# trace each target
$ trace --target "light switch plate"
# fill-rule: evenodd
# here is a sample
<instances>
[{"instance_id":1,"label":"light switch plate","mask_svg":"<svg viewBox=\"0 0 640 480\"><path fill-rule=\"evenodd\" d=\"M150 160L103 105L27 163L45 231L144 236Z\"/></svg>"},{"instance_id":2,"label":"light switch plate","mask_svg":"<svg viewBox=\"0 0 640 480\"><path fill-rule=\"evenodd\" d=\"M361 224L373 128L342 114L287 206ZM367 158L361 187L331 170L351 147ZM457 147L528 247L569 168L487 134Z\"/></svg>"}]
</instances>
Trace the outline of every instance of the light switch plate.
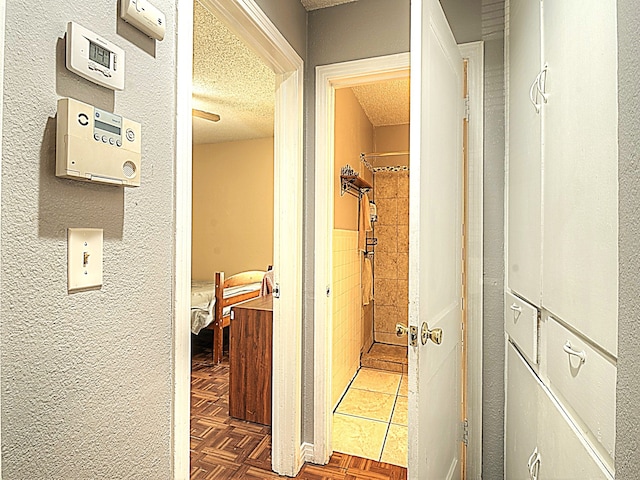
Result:
<instances>
[{"instance_id":1,"label":"light switch plate","mask_svg":"<svg viewBox=\"0 0 640 480\"><path fill-rule=\"evenodd\" d=\"M102 286L103 278L103 229L83 228L68 228L68 290L73 291L91 289L95 289Z\"/></svg>"}]
</instances>

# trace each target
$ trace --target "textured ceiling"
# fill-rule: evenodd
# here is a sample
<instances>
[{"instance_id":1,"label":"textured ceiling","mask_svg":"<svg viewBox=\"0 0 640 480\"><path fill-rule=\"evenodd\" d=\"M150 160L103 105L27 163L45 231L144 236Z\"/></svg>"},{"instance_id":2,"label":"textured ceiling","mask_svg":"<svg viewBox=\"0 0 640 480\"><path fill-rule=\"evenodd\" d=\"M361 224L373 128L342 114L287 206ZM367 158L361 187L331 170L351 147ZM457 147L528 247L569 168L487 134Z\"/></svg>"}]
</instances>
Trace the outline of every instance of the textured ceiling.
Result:
<instances>
[{"instance_id":1,"label":"textured ceiling","mask_svg":"<svg viewBox=\"0 0 640 480\"><path fill-rule=\"evenodd\" d=\"M216 143L248 139L269 137L273 135L275 89L275 75L269 68L212 14L196 0L194 6L193 104L193 108L217 114L221 117L220 122L213 122L198 118L193 118L193 144Z\"/></svg>"},{"instance_id":2,"label":"textured ceiling","mask_svg":"<svg viewBox=\"0 0 640 480\"><path fill-rule=\"evenodd\" d=\"M300 0L306 10L309 11L333 6L346 3L350 3L358 0Z\"/></svg>"},{"instance_id":3,"label":"textured ceiling","mask_svg":"<svg viewBox=\"0 0 640 480\"><path fill-rule=\"evenodd\" d=\"M410 106L410 88L409 77L403 79L399 79L367 84L352 87L352 90L367 116L374 127L405 124L409 123Z\"/></svg>"},{"instance_id":4,"label":"textured ceiling","mask_svg":"<svg viewBox=\"0 0 640 480\"><path fill-rule=\"evenodd\" d=\"M220 115L221 121L213 122L199 118L193 118L193 143L197 144L235 141L273 136L275 88L275 75L256 55L212 14L196 0L194 6L193 108ZM397 125L409 123L409 78L369 84L353 87L354 93L373 126ZM307 10L328 7L357 0L301 0Z\"/></svg>"}]
</instances>

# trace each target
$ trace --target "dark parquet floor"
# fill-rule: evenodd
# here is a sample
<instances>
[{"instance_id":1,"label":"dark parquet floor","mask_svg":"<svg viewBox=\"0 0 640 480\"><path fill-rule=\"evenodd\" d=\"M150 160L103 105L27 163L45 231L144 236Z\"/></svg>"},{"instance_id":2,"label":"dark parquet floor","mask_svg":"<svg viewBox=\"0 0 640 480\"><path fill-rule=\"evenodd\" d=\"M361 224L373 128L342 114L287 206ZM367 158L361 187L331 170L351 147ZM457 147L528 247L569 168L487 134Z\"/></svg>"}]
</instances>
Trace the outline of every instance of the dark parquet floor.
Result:
<instances>
[{"instance_id":1,"label":"dark parquet floor","mask_svg":"<svg viewBox=\"0 0 640 480\"><path fill-rule=\"evenodd\" d=\"M211 351L198 351L194 349L191 379L191 436L190 440L191 456L191 480L258 479L264 480L282 478L271 471L271 431L270 427L234 419L228 416L228 376L229 372L228 359L224 358L222 363L216 366L211 366ZM378 480L399 480L407 478L407 470L401 467L339 453L334 453L328 465L320 466L306 463L296 478L308 480L353 480L357 479Z\"/></svg>"}]
</instances>

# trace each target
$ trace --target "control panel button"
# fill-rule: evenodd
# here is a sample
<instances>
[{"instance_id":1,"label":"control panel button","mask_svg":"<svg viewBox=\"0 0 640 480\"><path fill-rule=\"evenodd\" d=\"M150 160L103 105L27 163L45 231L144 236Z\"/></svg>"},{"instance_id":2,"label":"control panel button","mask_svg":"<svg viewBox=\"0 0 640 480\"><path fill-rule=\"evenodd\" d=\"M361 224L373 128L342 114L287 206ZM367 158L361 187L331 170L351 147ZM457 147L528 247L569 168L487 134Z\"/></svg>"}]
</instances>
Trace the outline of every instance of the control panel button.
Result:
<instances>
[{"instance_id":1,"label":"control panel button","mask_svg":"<svg viewBox=\"0 0 640 480\"><path fill-rule=\"evenodd\" d=\"M103 143L107 143L107 137L103 135L102 138L101 137Z\"/></svg>"},{"instance_id":2,"label":"control panel button","mask_svg":"<svg viewBox=\"0 0 640 480\"><path fill-rule=\"evenodd\" d=\"M96 133L94 134L94 138L96 141L100 141L100 135Z\"/></svg>"},{"instance_id":3,"label":"control panel button","mask_svg":"<svg viewBox=\"0 0 640 480\"><path fill-rule=\"evenodd\" d=\"M122 142L119 140L116 141L116 146L119 147L123 146L122 145Z\"/></svg>"},{"instance_id":4,"label":"control panel button","mask_svg":"<svg viewBox=\"0 0 640 480\"><path fill-rule=\"evenodd\" d=\"M128 141L133 142L135 139L135 134L132 129L127 129L126 132L126 137Z\"/></svg>"},{"instance_id":5,"label":"control panel button","mask_svg":"<svg viewBox=\"0 0 640 480\"><path fill-rule=\"evenodd\" d=\"M114 138L109 138L109 142L112 146L113 144L114 146L115 142Z\"/></svg>"}]
</instances>

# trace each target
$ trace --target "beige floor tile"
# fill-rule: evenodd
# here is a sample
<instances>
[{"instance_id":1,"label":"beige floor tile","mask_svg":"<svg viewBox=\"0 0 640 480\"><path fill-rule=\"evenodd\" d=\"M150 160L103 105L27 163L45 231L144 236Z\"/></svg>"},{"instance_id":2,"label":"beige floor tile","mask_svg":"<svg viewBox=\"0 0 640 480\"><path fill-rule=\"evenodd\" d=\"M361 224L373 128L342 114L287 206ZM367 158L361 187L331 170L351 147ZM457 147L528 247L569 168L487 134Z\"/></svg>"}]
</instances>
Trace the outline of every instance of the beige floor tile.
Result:
<instances>
[{"instance_id":1,"label":"beige floor tile","mask_svg":"<svg viewBox=\"0 0 640 480\"><path fill-rule=\"evenodd\" d=\"M407 363L407 350L408 350L406 338L404 340L404 347L400 347L395 345L389 345L381 343L375 343L368 353L374 355L378 358L385 360L396 361L402 363Z\"/></svg>"},{"instance_id":2,"label":"beige floor tile","mask_svg":"<svg viewBox=\"0 0 640 480\"><path fill-rule=\"evenodd\" d=\"M334 414L333 419L333 451L375 460L379 460L381 453L388 425L386 423L338 414Z\"/></svg>"},{"instance_id":3,"label":"beige floor tile","mask_svg":"<svg viewBox=\"0 0 640 480\"><path fill-rule=\"evenodd\" d=\"M369 367L373 368L387 371L396 372L402 374L403 369L403 365L401 363L391 362L374 358L363 356L361 362L363 366Z\"/></svg>"},{"instance_id":4,"label":"beige floor tile","mask_svg":"<svg viewBox=\"0 0 640 480\"><path fill-rule=\"evenodd\" d=\"M408 427L396 425L391 424L389 428L383 449L381 460L383 462L406 467L408 466Z\"/></svg>"},{"instance_id":5,"label":"beige floor tile","mask_svg":"<svg viewBox=\"0 0 640 480\"><path fill-rule=\"evenodd\" d=\"M403 396L408 396L408 377L407 375L403 375L400 385L400 387L398 395Z\"/></svg>"},{"instance_id":6,"label":"beige floor tile","mask_svg":"<svg viewBox=\"0 0 640 480\"><path fill-rule=\"evenodd\" d=\"M397 393L399 384L401 379L401 374L397 373L381 371L373 369L361 368L350 388L365 390L384 393L395 395Z\"/></svg>"},{"instance_id":7,"label":"beige floor tile","mask_svg":"<svg viewBox=\"0 0 640 480\"><path fill-rule=\"evenodd\" d=\"M392 424L408 426L408 397L404 396L398 396L395 404L391 422Z\"/></svg>"},{"instance_id":8,"label":"beige floor tile","mask_svg":"<svg viewBox=\"0 0 640 480\"><path fill-rule=\"evenodd\" d=\"M392 411L395 399L395 395L361 390L350 388L345 395L336 409L336 413L346 414L363 418L388 422L390 421Z\"/></svg>"}]
</instances>

